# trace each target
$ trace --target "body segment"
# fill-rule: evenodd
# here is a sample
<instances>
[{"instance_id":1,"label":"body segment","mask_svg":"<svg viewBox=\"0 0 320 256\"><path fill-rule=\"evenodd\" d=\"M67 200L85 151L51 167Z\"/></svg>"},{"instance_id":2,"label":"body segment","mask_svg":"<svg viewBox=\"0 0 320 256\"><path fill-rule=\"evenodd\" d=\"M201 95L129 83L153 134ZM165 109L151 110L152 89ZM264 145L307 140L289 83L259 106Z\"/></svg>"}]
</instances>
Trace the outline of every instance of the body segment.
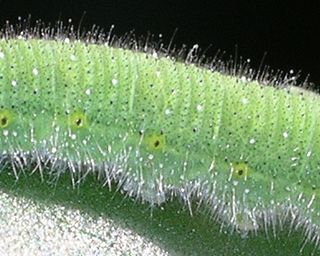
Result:
<instances>
[{"instance_id":1,"label":"body segment","mask_svg":"<svg viewBox=\"0 0 320 256\"><path fill-rule=\"evenodd\" d=\"M278 88L224 74L191 64L180 63L170 58L104 45L55 40L33 39L0 40L0 160L2 165L11 164L16 175L31 166L35 170L52 172L53 176L69 170L75 182L90 172L96 172L107 183L116 182L127 192L153 204L161 203L174 194L188 202L194 197L200 200L226 222L242 230L256 229L277 222L288 216L298 225L305 226L314 239L318 239L320 222L319 209L319 173L320 159L319 96L312 92L295 87Z\"/></svg>"}]
</instances>

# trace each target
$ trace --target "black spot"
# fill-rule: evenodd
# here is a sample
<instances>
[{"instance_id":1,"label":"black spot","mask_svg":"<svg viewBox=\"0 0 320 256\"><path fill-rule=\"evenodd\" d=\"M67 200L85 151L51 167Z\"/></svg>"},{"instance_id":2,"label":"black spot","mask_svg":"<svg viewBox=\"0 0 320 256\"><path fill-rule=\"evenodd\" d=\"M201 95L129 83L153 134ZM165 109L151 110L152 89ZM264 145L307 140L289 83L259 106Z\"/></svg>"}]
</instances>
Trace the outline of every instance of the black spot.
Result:
<instances>
[{"instance_id":1,"label":"black spot","mask_svg":"<svg viewBox=\"0 0 320 256\"><path fill-rule=\"evenodd\" d=\"M76 121L76 125L79 126L80 126L82 122L81 118L78 118Z\"/></svg>"},{"instance_id":2,"label":"black spot","mask_svg":"<svg viewBox=\"0 0 320 256\"><path fill-rule=\"evenodd\" d=\"M157 139L154 143L154 146L157 147L160 145L160 141L158 140Z\"/></svg>"},{"instance_id":3,"label":"black spot","mask_svg":"<svg viewBox=\"0 0 320 256\"><path fill-rule=\"evenodd\" d=\"M2 117L0 121L0 122L2 126L6 126L8 122L8 121L7 117Z\"/></svg>"},{"instance_id":4,"label":"black spot","mask_svg":"<svg viewBox=\"0 0 320 256\"><path fill-rule=\"evenodd\" d=\"M239 176L243 175L244 171L241 169L239 170L238 171L238 175L241 175Z\"/></svg>"}]
</instances>

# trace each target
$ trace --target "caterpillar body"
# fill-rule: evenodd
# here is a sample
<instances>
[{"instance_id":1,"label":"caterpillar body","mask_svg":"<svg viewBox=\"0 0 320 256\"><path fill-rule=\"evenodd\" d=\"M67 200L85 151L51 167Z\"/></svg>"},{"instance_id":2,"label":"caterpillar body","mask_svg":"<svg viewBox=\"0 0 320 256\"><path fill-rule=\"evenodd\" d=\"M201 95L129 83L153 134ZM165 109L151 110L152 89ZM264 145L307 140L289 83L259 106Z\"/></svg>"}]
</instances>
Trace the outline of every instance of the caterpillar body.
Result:
<instances>
[{"instance_id":1,"label":"caterpillar body","mask_svg":"<svg viewBox=\"0 0 320 256\"><path fill-rule=\"evenodd\" d=\"M320 130L319 126L320 110L319 94L290 85L281 87L267 86L260 80L252 80L194 64L180 62L166 56L103 44L42 36L10 37L3 35L0 41L0 157L1 169L9 165L18 179L20 172L28 170L51 173L55 178L67 171L71 174L74 185L90 173L95 173L109 186L114 182L129 195L152 204L160 204L174 196L180 197L187 205L194 199L206 207L224 224L243 232L276 226L288 220L291 226L304 228L307 238L318 244L320 236Z\"/></svg>"}]
</instances>

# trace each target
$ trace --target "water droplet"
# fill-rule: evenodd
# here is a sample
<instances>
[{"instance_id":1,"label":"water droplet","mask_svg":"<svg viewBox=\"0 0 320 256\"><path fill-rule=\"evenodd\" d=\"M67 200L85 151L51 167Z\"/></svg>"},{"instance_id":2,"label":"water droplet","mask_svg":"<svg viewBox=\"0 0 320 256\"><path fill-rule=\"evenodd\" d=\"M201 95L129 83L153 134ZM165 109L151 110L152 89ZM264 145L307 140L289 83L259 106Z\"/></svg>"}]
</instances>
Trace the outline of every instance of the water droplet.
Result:
<instances>
[{"instance_id":1,"label":"water droplet","mask_svg":"<svg viewBox=\"0 0 320 256\"><path fill-rule=\"evenodd\" d=\"M154 51L152 55L154 58L158 58L158 55L156 51Z\"/></svg>"},{"instance_id":2,"label":"water droplet","mask_svg":"<svg viewBox=\"0 0 320 256\"><path fill-rule=\"evenodd\" d=\"M116 79L112 79L112 85L114 85L114 86L118 84L118 80Z\"/></svg>"},{"instance_id":3,"label":"water droplet","mask_svg":"<svg viewBox=\"0 0 320 256\"><path fill-rule=\"evenodd\" d=\"M203 110L203 106L200 104L198 105L197 106L197 111L201 112Z\"/></svg>"},{"instance_id":4,"label":"water droplet","mask_svg":"<svg viewBox=\"0 0 320 256\"><path fill-rule=\"evenodd\" d=\"M72 61L76 61L77 60L76 56L72 54L71 56L70 54L70 60Z\"/></svg>"},{"instance_id":5,"label":"water droplet","mask_svg":"<svg viewBox=\"0 0 320 256\"><path fill-rule=\"evenodd\" d=\"M38 69L34 68L33 69L32 71L33 75L37 76L39 73Z\"/></svg>"},{"instance_id":6,"label":"water droplet","mask_svg":"<svg viewBox=\"0 0 320 256\"><path fill-rule=\"evenodd\" d=\"M254 138L251 138L249 141L250 144L254 144L256 142Z\"/></svg>"},{"instance_id":7,"label":"water droplet","mask_svg":"<svg viewBox=\"0 0 320 256\"><path fill-rule=\"evenodd\" d=\"M246 98L242 98L241 101L242 104L247 104L248 103L248 99Z\"/></svg>"},{"instance_id":8,"label":"water droplet","mask_svg":"<svg viewBox=\"0 0 320 256\"><path fill-rule=\"evenodd\" d=\"M242 82L247 82L247 78L244 76L242 76L241 79Z\"/></svg>"},{"instance_id":9,"label":"water droplet","mask_svg":"<svg viewBox=\"0 0 320 256\"><path fill-rule=\"evenodd\" d=\"M91 89L90 88L86 90L85 93L85 94L89 96L90 94L91 96Z\"/></svg>"}]
</instances>

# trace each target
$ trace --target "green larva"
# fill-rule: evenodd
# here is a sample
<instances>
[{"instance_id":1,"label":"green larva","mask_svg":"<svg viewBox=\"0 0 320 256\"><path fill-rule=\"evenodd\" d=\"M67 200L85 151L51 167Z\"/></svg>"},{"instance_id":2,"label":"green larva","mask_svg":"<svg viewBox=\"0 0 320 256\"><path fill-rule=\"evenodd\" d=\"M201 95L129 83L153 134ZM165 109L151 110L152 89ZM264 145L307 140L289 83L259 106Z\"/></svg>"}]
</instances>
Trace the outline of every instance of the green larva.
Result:
<instances>
[{"instance_id":1,"label":"green larva","mask_svg":"<svg viewBox=\"0 0 320 256\"><path fill-rule=\"evenodd\" d=\"M153 205L162 203L174 196L180 197L187 204L195 200L207 207L222 224L243 232L261 229L275 231L277 226L288 220L292 228L303 227L307 238L318 244L320 236L320 174L320 127L318 121L320 117L319 94L290 85L284 86L268 86L260 80L250 79L251 75L244 72L234 75L186 62L180 62L173 58L160 53L117 47L108 40L94 42L72 39L60 31L49 34L49 30L21 31L19 36L8 30L1 35L0 46L0 157L1 169L9 165L18 179L19 172L29 170L50 173L56 177L67 170L72 176L73 183L77 183L89 173L96 173L108 185L115 183L129 195Z\"/></svg>"}]
</instances>

